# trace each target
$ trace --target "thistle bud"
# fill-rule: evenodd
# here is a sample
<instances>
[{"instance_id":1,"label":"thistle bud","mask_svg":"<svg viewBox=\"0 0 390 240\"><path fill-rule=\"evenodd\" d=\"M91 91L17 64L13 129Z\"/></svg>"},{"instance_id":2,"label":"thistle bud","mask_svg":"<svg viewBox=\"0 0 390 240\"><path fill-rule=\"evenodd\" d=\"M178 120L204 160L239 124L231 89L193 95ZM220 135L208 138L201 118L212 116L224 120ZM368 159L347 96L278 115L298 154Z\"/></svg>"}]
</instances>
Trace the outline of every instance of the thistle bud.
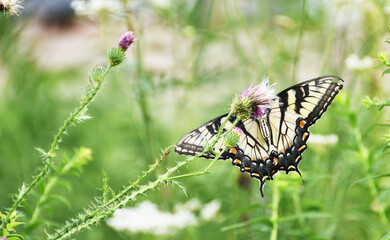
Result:
<instances>
[{"instance_id":1,"label":"thistle bud","mask_svg":"<svg viewBox=\"0 0 390 240\"><path fill-rule=\"evenodd\" d=\"M242 134L243 133L241 128L237 127L235 127L225 135L223 145L228 149L230 149L236 146L239 139Z\"/></svg>"},{"instance_id":2,"label":"thistle bud","mask_svg":"<svg viewBox=\"0 0 390 240\"><path fill-rule=\"evenodd\" d=\"M90 75L92 80L98 83L103 80L104 76L104 74L106 70L102 65L100 65L96 66L91 72Z\"/></svg>"},{"instance_id":3,"label":"thistle bud","mask_svg":"<svg viewBox=\"0 0 390 240\"><path fill-rule=\"evenodd\" d=\"M123 51L119 48L114 48L110 50L108 55L108 59L111 66L115 66L118 65L124 61L125 57L125 52Z\"/></svg>"}]
</instances>

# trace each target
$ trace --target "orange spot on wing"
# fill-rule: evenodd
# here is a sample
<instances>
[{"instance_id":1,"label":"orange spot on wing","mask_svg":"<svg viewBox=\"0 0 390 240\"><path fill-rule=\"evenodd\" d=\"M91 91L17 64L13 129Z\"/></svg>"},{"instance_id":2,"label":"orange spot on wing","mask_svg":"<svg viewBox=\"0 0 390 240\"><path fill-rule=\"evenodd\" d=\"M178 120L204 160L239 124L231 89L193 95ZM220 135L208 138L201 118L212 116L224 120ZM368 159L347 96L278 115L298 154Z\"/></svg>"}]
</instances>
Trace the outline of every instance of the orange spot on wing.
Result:
<instances>
[{"instance_id":1,"label":"orange spot on wing","mask_svg":"<svg viewBox=\"0 0 390 240\"><path fill-rule=\"evenodd\" d=\"M277 165L278 163L278 158L274 157L274 165Z\"/></svg>"},{"instance_id":2,"label":"orange spot on wing","mask_svg":"<svg viewBox=\"0 0 390 240\"><path fill-rule=\"evenodd\" d=\"M304 145L300 147L299 150L300 151L304 150L306 147L306 145Z\"/></svg>"},{"instance_id":3,"label":"orange spot on wing","mask_svg":"<svg viewBox=\"0 0 390 240\"><path fill-rule=\"evenodd\" d=\"M302 119L299 123L299 125L302 129L305 125L307 123L303 120Z\"/></svg>"},{"instance_id":4,"label":"orange spot on wing","mask_svg":"<svg viewBox=\"0 0 390 240\"><path fill-rule=\"evenodd\" d=\"M308 134L306 133L304 133L302 137L302 140L305 140L307 138Z\"/></svg>"},{"instance_id":5,"label":"orange spot on wing","mask_svg":"<svg viewBox=\"0 0 390 240\"><path fill-rule=\"evenodd\" d=\"M298 156L295 161L298 162L296 161L300 161L298 160L302 157L300 156Z\"/></svg>"},{"instance_id":6,"label":"orange spot on wing","mask_svg":"<svg viewBox=\"0 0 390 240\"><path fill-rule=\"evenodd\" d=\"M253 173L250 175L257 177L259 177L259 174L257 173Z\"/></svg>"},{"instance_id":7,"label":"orange spot on wing","mask_svg":"<svg viewBox=\"0 0 390 240\"><path fill-rule=\"evenodd\" d=\"M294 169L296 167L292 165L291 165L287 168L290 169Z\"/></svg>"},{"instance_id":8,"label":"orange spot on wing","mask_svg":"<svg viewBox=\"0 0 390 240\"><path fill-rule=\"evenodd\" d=\"M249 170L251 169L248 167L243 168L248 171Z\"/></svg>"},{"instance_id":9,"label":"orange spot on wing","mask_svg":"<svg viewBox=\"0 0 390 240\"><path fill-rule=\"evenodd\" d=\"M230 153L236 154L237 150L236 148L231 148Z\"/></svg>"},{"instance_id":10,"label":"orange spot on wing","mask_svg":"<svg viewBox=\"0 0 390 240\"><path fill-rule=\"evenodd\" d=\"M241 160L237 159L234 161L234 162L238 164L241 164Z\"/></svg>"}]
</instances>

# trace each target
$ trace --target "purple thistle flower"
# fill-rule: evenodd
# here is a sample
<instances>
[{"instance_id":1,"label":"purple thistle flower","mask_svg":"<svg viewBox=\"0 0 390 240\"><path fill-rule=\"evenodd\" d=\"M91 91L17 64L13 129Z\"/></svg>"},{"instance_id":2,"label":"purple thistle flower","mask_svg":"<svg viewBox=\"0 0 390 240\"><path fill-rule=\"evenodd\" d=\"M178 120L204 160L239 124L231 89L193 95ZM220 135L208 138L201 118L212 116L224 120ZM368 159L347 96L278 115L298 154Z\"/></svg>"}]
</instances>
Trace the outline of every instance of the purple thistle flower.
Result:
<instances>
[{"instance_id":1,"label":"purple thistle flower","mask_svg":"<svg viewBox=\"0 0 390 240\"><path fill-rule=\"evenodd\" d=\"M242 135L243 133L242 129L236 126L234 126L232 130L233 131L237 132L239 135Z\"/></svg>"},{"instance_id":2,"label":"purple thistle flower","mask_svg":"<svg viewBox=\"0 0 390 240\"><path fill-rule=\"evenodd\" d=\"M248 97L253 104L256 105L261 108L271 108L272 106L273 101L277 99L277 97L273 88L272 89L273 85L269 86L269 82L268 79L264 79L261 83L252 87L252 85L246 90L240 94L240 97Z\"/></svg>"},{"instance_id":3,"label":"purple thistle flower","mask_svg":"<svg viewBox=\"0 0 390 240\"><path fill-rule=\"evenodd\" d=\"M260 84L253 86L251 85L248 89L244 91L240 94L236 96L231 105L231 111L242 119L246 119L250 117L255 118L253 119L258 119L264 116L266 110L272 108L273 103L278 99L274 89L272 87L273 85L269 86L268 79L264 79Z\"/></svg>"},{"instance_id":4,"label":"purple thistle flower","mask_svg":"<svg viewBox=\"0 0 390 240\"><path fill-rule=\"evenodd\" d=\"M264 107L256 107L252 112L252 117L256 119L258 119L264 116L265 110L268 108Z\"/></svg>"},{"instance_id":5,"label":"purple thistle flower","mask_svg":"<svg viewBox=\"0 0 390 240\"><path fill-rule=\"evenodd\" d=\"M122 36L118 44L118 46L121 50L126 51L134 41L135 40L133 32L128 31L130 32L125 32Z\"/></svg>"}]
</instances>

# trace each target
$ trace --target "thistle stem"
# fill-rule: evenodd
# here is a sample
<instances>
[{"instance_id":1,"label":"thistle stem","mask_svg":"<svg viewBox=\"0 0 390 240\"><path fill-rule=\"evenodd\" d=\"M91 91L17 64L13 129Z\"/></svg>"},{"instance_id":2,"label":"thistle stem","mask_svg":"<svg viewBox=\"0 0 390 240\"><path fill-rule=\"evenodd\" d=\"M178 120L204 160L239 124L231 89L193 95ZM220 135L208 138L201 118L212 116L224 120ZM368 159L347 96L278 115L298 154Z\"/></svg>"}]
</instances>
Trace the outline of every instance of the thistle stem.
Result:
<instances>
[{"instance_id":1,"label":"thistle stem","mask_svg":"<svg viewBox=\"0 0 390 240\"><path fill-rule=\"evenodd\" d=\"M169 181L171 175L177 171L180 168L186 165L190 162L198 158L211 150L214 146L223 136L223 130L227 122L233 113L231 111L221 125L214 140L210 144L206 146L202 152L194 156L189 157L183 161L179 162L173 167L167 170L164 174L159 176L155 181L138 187L139 183L150 173L154 170L157 166L169 153L164 154L160 161L157 162L153 165L139 178L133 183L109 201L95 208L87 214L81 216L74 220L68 225L66 225L60 229L58 229L54 235L48 237L48 240L52 240L65 239L87 227L93 224L95 224L111 215L118 209L123 207L128 203L134 201L139 196L144 194L148 191L157 188L162 183ZM236 125L240 119L238 117L232 125ZM220 155L217 154L216 158L212 163L216 161ZM210 165L205 170L209 171Z\"/></svg>"},{"instance_id":2,"label":"thistle stem","mask_svg":"<svg viewBox=\"0 0 390 240\"><path fill-rule=\"evenodd\" d=\"M69 126L74 123L77 118L87 107L94 99L101 87L103 82L112 66L108 65L103 75L102 79L93 90L91 94L88 94L88 97L82 101L80 106L66 119L64 123L60 128L54 138L49 151L47 155L44 159L44 166L37 176L34 177L32 182L28 185L26 189L22 190L14 202L0 226L0 230L4 228L7 223L10 219L11 214L16 210L24 199L30 194L32 189L42 180L46 178L50 172L50 168L53 164L53 158L54 158L59 145L59 142L61 138L66 131Z\"/></svg>"}]
</instances>

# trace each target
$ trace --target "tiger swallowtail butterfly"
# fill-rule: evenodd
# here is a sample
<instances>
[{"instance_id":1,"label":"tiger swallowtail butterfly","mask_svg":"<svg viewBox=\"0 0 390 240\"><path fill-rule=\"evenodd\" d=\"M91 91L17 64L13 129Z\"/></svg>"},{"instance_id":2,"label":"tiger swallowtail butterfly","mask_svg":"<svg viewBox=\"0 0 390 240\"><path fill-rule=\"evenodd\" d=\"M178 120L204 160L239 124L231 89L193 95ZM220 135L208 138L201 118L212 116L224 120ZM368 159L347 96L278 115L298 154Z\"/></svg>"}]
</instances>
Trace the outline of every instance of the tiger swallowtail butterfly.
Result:
<instances>
[{"instance_id":1,"label":"tiger swallowtail butterfly","mask_svg":"<svg viewBox=\"0 0 390 240\"><path fill-rule=\"evenodd\" d=\"M272 107L266 110L264 115L260 118L249 118L238 122L236 126L243 131L236 146L225 152L218 158L222 160L231 159L233 164L239 167L242 172L248 172L250 176L259 180L261 196L264 198L263 187L266 180L272 180L274 175L279 171L284 171L288 174L291 170L299 173L298 165L302 158L302 154L307 148L306 143L310 135L309 128L321 117L343 86L343 80L336 76L324 76L302 82L286 89L277 94L277 99L273 102ZM214 140L222 123L226 119L227 113L207 122L183 136L176 146L175 150L178 154L185 155L195 155L202 152L207 143ZM223 140L219 140L214 147L214 150L222 151L224 149ZM223 131L229 130L236 117L232 116L227 122ZM214 152L211 150L200 157L211 159L215 157Z\"/></svg>"}]
</instances>

